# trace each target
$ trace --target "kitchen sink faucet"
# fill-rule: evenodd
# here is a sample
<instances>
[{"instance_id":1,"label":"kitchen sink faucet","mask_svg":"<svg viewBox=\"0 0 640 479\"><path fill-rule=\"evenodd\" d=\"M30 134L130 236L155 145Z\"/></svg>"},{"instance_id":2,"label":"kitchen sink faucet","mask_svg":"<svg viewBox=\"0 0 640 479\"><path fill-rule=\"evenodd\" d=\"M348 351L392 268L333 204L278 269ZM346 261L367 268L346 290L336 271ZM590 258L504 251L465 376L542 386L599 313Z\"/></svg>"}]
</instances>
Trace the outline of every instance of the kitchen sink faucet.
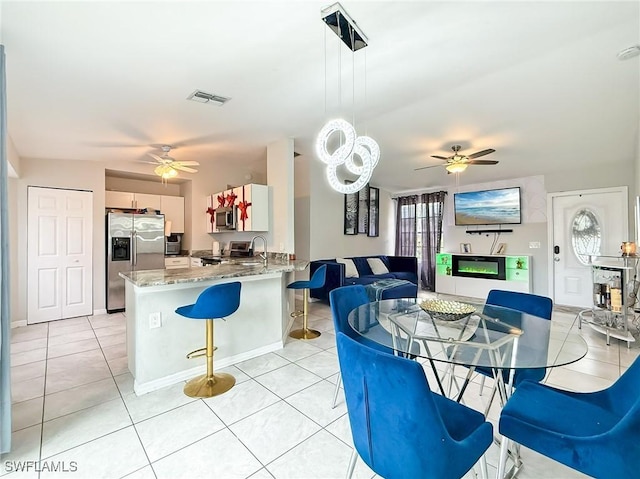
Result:
<instances>
[{"instance_id":1,"label":"kitchen sink faucet","mask_svg":"<svg viewBox=\"0 0 640 479\"><path fill-rule=\"evenodd\" d=\"M263 260L264 267L265 266L267 266L267 248L266 239L261 235L257 235L252 238L250 245L250 249L255 252L255 240L259 238L262 239L264 248L264 253L258 256Z\"/></svg>"}]
</instances>

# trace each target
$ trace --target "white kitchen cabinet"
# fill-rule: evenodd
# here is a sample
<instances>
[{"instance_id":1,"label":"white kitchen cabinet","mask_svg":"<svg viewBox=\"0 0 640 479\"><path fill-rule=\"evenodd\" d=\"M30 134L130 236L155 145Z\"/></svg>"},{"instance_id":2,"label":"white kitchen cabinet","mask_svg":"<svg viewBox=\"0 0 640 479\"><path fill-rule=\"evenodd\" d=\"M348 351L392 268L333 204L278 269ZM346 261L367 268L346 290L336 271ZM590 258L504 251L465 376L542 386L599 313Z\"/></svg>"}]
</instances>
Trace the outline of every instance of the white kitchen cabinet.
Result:
<instances>
[{"instance_id":1,"label":"white kitchen cabinet","mask_svg":"<svg viewBox=\"0 0 640 479\"><path fill-rule=\"evenodd\" d=\"M113 191L105 191L105 207L108 208L135 209L144 209L161 210L161 195Z\"/></svg>"},{"instance_id":2,"label":"white kitchen cabinet","mask_svg":"<svg viewBox=\"0 0 640 479\"><path fill-rule=\"evenodd\" d=\"M165 221L171 221L171 233L185 233L184 222L184 197L168 196L162 195L159 209L165 216Z\"/></svg>"},{"instance_id":3,"label":"white kitchen cabinet","mask_svg":"<svg viewBox=\"0 0 640 479\"><path fill-rule=\"evenodd\" d=\"M201 267L203 266L202 259L197 257L191 257L190 260L190 267Z\"/></svg>"},{"instance_id":4,"label":"white kitchen cabinet","mask_svg":"<svg viewBox=\"0 0 640 479\"><path fill-rule=\"evenodd\" d=\"M105 208L114 208L129 209L134 208L134 193L129 192L109 191L105 191Z\"/></svg>"},{"instance_id":5,"label":"white kitchen cabinet","mask_svg":"<svg viewBox=\"0 0 640 479\"><path fill-rule=\"evenodd\" d=\"M269 187L265 185L249 184L233 189L238 196L236 203L238 205L237 220L237 231L268 231L269 227Z\"/></svg>"},{"instance_id":6,"label":"white kitchen cabinet","mask_svg":"<svg viewBox=\"0 0 640 479\"><path fill-rule=\"evenodd\" d=\"M165 257L165 269L169 269L188 268L190 267L190 258L186 256L181 257Z\"/></svg>"},{"instance_id":7,"label":"white kitchen cabinet","mask_svg":"<svg viewBox=\"0 0 640 479\"><path fill-rule=\"evenodd\" d=\"M161 211L161 196L159 195L136 193L134 195L135 209L148 209L152 210Z\"/></svg>"}]
</instances>

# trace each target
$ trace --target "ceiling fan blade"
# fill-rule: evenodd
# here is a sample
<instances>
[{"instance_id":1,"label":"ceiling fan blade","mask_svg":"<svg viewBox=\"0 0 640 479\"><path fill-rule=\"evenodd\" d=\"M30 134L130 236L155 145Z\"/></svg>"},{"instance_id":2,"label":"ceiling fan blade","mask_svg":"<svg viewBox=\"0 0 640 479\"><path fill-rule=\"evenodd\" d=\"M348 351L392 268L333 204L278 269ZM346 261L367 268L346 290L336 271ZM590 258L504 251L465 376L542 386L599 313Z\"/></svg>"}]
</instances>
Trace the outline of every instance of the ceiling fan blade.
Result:
<instances>
[{"instance_id":1,"label":"ceiling fan blade","mask_svg":"<svg viewBox=\"0 0 640 479\"><path fill-rule=\"evenodd\" d=\"M482 165L494 165L499 163L498 161L494 160L471 160L467 163L469 164Z\"/></svg>"},{"instance_id":2,"label":"ceiling fan blade","mask_svg":"<svg viewBox=\"0 0 640 479\"><path fill-rule=\"evenodd\" d=\"M419 170L431 168L440 167L444 166L445 165L429 165L431 166L427 166L414 169L414 171L418 171Z\"/></svg>"},{"instance_id":3,"label":"ceiling fan blade","mask_svg":"<svg viewBox=\"0 0 640 479\"><path fill-rule=\"evenodd\" d=\"M466 156L468 157L466 158L473 159L490 154L491 153L495 152L495 150L493 149L487 149L480 151Z\"/></svg>"},{"instance_id":4,"label":"ceiling fan blade","mask_svg":"<svg viewBox=\"0 0 640 479\"><path fill-rule=\"evenodd\" d=\"M149 156L153 158L159 163L164 163L163 159L157 155L156 155L152 153L148 153Z\"/></svg>"},{"instance_id":5,"label":"ceiling fan blade","mask_svg":"<svg viewBox=\"0 0 640 479\"><path fill-rule=\"evenodd\" d=\"M449 158L441 156L435 155L431 155L432 158L440 159L441 160L445 160L445 161L449 159Z\"/></svg>"},{"instance_id":6,"label":"ceiling fan blade","mask_svg":"<svg viewBox=\"0 0 640 479\"><path fill-rule=\"evenodd\" d=\"M171 164L172 168L183 171L191 173L197 173L198 170L191 168L179 165L180 164Z\"/></svg>"},{"instance_id":7,"label":"ceiling fan blade","mask_svg":"<svg viewBox=\"0 0 640 479\"><path fill-rule=\"evenodd\" d=\"M177 161L173 164L175 165L190 166L198 166L200 165L199 162L195 161Z\"/></svg>"}]
</instances>

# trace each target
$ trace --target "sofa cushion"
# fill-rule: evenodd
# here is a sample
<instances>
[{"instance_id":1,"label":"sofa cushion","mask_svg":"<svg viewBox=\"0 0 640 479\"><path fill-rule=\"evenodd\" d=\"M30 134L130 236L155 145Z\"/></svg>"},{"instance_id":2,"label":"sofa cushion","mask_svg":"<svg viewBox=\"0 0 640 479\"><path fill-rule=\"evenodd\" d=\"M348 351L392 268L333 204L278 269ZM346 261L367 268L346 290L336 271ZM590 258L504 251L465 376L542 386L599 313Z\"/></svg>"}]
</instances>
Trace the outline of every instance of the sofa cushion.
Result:
<instances>
[{"instance_id":1,"label":"sofa cushion","mask_svg":"<svg viewBox=\"0 0 640 479\"><path fill-rule=\"evenodd\" d=\"M336 258L336 263L341 263L345 265L345 278L356 278L360 276L358 270L355 265L354 261L352 259Z\"/></svg>"},{"instance_id":2,"label":"sofa cushion","mask_svg":"<svg viewBox=\"0 0 640 479\"><path fill-rule=\"evenodd\" d=\"M380 258L367 258L367 261L373 274L376 275L389 273L389 270L387 266Z\"/></svg>"},{"instance_id":3,"label":"sofa cushion","mask_svg":"<svg viewBox=\"0 0 640 479\"><path fill-rule=\"evenodd\" d=\"M368 276L373 274L369 265L366 257L354 257L350 259L352 259L357 269L360 276Z\"/></svg>"}]
</instances>

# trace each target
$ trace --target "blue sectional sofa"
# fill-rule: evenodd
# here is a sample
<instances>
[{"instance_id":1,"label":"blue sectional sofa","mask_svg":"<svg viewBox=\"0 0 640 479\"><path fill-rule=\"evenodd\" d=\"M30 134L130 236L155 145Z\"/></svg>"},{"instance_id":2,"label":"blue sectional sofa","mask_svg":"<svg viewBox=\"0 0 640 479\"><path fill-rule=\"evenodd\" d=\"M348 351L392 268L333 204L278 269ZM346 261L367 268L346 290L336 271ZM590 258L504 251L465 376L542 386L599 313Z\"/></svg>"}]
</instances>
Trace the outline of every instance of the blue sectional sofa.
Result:
<instances>
[{"instance_id":1,"label":"blue sectional sofa","mask_svg":"<svg viewBox=\"0 0 640 479\"><path fill-rule=\"evenodd\" d=\"M336 259L315 260L310 262L310 276L322 265L327 265L326 281L324 287L310 290L310 297L329 302L329 292L334 289L343 286L357 284L365 286L379 280L391 278L406 280L418 285L417 266L417 257L399 256L374 255L372 256L350 257L344 259L352 259L358 272L359 277L345 277L345 265L336 261ZM366 258L380 258L388 269L389 273L374 275Z\"/></svg>"}]
</instances>

